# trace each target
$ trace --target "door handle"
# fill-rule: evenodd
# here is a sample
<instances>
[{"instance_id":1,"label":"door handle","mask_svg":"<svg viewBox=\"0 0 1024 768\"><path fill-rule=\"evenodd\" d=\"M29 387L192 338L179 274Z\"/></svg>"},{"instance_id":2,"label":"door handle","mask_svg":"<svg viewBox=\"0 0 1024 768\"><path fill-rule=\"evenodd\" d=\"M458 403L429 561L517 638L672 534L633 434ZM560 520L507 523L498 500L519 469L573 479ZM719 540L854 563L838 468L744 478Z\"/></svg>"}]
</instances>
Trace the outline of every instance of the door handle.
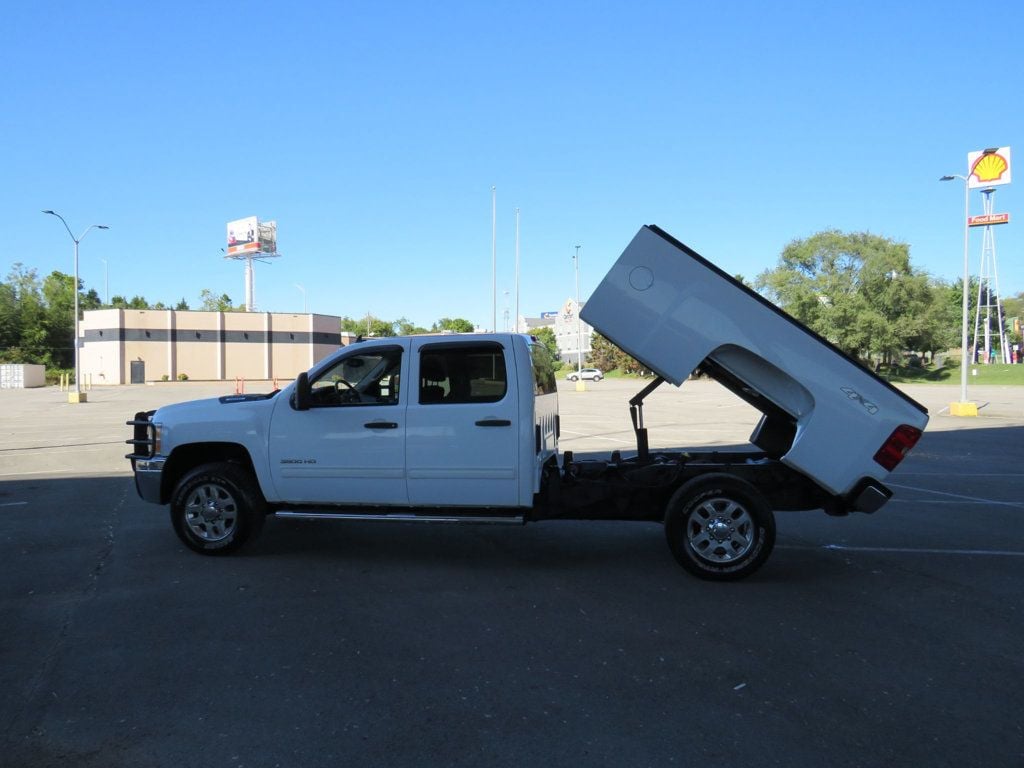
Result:
<instances>
[{"instance_id":1,"label":"door handle","mask_svg":"<svg viewBox=\"0 0 1024 768\"><path fill-rule=\"evenodd\" d=\"M487 419L483 420L475 421L476 426L485 427L502 427L511 426L511 421L502 419Z\"/></svg>"},{"instance_id":2,"label":"door handle","mask_svg":"<svg viewBox=\"0 0 1024 768\"><path fill-rule=\"evenodd\" d=\"M364 427L368 429L396 429L399 425L394 422L387 422L380 421L365 423Z\"/></svg>"}]
</instances>

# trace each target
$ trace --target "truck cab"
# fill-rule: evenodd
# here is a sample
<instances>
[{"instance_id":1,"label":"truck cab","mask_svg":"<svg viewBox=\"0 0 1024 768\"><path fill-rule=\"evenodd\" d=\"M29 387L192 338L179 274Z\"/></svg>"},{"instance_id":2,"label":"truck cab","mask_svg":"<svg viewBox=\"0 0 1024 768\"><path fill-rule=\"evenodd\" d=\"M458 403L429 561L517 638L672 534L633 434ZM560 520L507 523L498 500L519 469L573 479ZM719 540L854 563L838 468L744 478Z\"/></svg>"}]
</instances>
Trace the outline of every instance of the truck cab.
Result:
<instances>
[{"instance_id":1,"label":"truck cab","mask_svg":"<svg viewBox=\"0 0 1024 768\"><path fill-rule=\"evenodd\" d=\"M293 504L332 504L343 498L346 503L422 507L530 507L540 486L541 466L557 453L556 417L557 401L552 364L544 348L527 336L507 334L408 337L370 340L346 348L299 377L274 407L269 429L268 475L271 482L268 498Z\"/></svg>"}]
</instances>

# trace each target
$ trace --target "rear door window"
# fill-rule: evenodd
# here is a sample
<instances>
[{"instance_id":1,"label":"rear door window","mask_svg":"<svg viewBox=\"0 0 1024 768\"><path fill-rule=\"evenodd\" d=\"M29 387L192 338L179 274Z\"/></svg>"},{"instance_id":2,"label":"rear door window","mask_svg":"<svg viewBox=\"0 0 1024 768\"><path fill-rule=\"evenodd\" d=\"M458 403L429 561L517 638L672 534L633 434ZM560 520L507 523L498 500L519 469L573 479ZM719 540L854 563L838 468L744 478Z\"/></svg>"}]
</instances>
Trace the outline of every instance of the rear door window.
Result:
<instances>
[{"instance_id":1,"label":"rear door window","mask_svg":"<svg viewBox=\"0 0 1024 768\"><path fill-rule=\"evenodd\" d=\"M424 404L447 404L499 402L507 395L508 385L504 349L499 343L483 342L478 344L445 344L429 345L422 348L420 354L419 403Z\"/></svg>"}]
</instances>

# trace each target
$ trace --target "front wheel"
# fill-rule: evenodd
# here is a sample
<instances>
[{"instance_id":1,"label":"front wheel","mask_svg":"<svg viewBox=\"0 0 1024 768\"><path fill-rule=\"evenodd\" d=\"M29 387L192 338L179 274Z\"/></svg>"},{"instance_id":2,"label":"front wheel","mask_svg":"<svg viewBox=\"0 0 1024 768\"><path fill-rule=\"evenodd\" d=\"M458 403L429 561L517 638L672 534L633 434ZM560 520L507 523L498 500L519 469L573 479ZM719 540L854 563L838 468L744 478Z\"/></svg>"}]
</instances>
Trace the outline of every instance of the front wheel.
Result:
<instances>
[{"instance_id":1,"label":"front wheel","mask_svg":"<svg viewBox=\"0 0 1024 768\"><path fill-rule=\"evenodd\" d=\"M172 498L170 511L173 528L179 537L190 549L203 554L224 554L239 548L247 541L256 537L261 530L266 512L266 504L250 472L235 463L212 463L198 467L183 477L176 488Z\"/></svg>"},{"instance_id":2,"label":"front wheel","mask_svg":"<svg viewBox=\"0 0 1024 768\"><path fill-rule=\"evenodd\" d=\"M733 580L745 577L760 568L771 553L775 540L775 523L773 513L760 493L746 481L726 474L715 474L692 480L681 487L669 502L665 519L666 534L670 548L678 563L698 577L710 580Z\"/></svg>"}]
</instances>

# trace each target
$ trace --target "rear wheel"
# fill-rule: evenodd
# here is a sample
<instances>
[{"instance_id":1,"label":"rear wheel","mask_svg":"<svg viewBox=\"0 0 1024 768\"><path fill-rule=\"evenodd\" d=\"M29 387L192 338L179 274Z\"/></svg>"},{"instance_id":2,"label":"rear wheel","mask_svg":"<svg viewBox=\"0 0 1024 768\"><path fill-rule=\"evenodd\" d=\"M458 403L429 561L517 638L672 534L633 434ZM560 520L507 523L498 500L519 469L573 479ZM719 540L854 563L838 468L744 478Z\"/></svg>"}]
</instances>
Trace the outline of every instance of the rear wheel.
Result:
<instances>
[{"instance_id":1,"label":"rear wheel","mask_svg":"<svg viewBox=\"0 0 1024 768\"><path fill-rule=\"evenodd\" d=\"M173 494L170 512L173 527L178 536L190 549L203 554L224 554L237 549L261 532L267 506L250 472L237 464L225 463L211 463L199 467L183 477Z\"/></svg>"},{"instance_id":2,"label":"rear wheel","mask_svg":"<svg viewBox=\"0 0 1024 768\"><path fill-rule=\"evenodd\" d=\"M696 576L711 580L732 580L742 578L756 571L767 559L773 549L775 538L774 516L761 494L747 482L727 474L716 474L694 479L683 486L674 494L668 505L665 521L666 534L671 551L681 565Z\"/></svg>"}]
</instances>

